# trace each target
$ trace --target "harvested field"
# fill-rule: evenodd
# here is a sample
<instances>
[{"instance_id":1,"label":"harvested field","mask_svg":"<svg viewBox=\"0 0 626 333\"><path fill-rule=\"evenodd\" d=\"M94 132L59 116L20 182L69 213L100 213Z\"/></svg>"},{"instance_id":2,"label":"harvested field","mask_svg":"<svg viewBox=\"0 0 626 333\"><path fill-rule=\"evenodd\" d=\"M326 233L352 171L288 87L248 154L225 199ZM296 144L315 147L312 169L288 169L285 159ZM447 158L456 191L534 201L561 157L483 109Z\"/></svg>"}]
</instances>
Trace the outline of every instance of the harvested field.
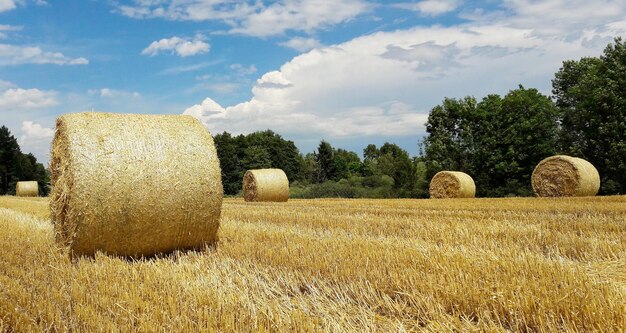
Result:
<instances>
[{"instance_id":1,"label":"harvested field","mask_svg":"<svg viewBox=\"0 0 626 333\"><path fill-rule=\"evenodd\" d=\"M97 254L95 258L81 258L73 263L55 244L45 199L0 197L0 316L0 327L6 331L341 331L611 331L626 331L626 196L609 197L407 200L292 200L286 203L247 203L240 199L224 199L218 245L198 252L179 252L151 259L129 260Z\"/></svg>"}]
</instances>

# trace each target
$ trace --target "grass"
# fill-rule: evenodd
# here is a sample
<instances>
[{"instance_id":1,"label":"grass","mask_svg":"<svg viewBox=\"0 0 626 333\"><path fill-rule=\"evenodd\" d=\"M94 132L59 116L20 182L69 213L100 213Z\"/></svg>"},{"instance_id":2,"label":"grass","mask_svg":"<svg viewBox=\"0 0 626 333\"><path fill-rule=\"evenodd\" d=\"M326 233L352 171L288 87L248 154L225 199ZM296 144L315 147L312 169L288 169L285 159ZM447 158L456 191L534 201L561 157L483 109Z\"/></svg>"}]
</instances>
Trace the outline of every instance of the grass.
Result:
<instances>
[{"instance_id":1,"label":"grass","mask_svg":"<svg viewBox=\"0 0 626 333\"><path fill-rule=\"evenodd\" d=\"M287 203L244 203L242 199L225 199L218 245L200 252L179 252L158 258L133 260L97 255L95 259L82 258L73 263L55 244L45 199L0 198L0 331L432 331L614 331L626 331L626 196L555 199L520 198L506 199L396 200L291 200Z\"/></svg>"}]
</instances>

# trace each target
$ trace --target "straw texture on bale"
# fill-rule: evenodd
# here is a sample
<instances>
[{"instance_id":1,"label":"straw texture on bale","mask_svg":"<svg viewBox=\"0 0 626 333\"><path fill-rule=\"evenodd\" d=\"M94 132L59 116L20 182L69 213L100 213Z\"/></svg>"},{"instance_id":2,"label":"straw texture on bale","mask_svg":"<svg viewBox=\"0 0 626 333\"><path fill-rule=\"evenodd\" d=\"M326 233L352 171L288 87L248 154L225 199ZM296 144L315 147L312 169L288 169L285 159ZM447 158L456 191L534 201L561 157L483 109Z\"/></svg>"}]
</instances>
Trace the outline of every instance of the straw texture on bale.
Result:
<instances>
[{"instance_id":1,"label":"straw texture on bale","mask_svg":"<svg viewBox=\"0 0 626 333\"><path fill-rule=\"evenodd\" d=\"M596 195L600 187L600 179L598 171L592 164L585 160L580 158L563 155L556 155L542 160L536 167L533 172L531 180L533 190L538 197L583 196L592 196Z\"/></svg>"},{"instance_id":2,"label":"straw texture on bale","mask_svg":"<svg viewBox=\"0 0 626 333\"><path fill-rule=\"evenodd\" d=\"M454 171L440 171L431 180L429 190L431 198L474 198L476 189L473 179L466 173Z\"/></svg>"},{"instance_id":3,"label":"straw texture on bale","mask_svg":"<svg viewBox=\"0 0 626 333\"><path fill-rule=\"evenodd\" d=\"M243 193L245 201L262 201L285 202L288 200L289 194L289 182L287 177L283 170L279 169L258 169L254 170L248 170L245 174L243 180Z\"/></svg>"},{"instance_id":4,"label":"straw texture on bale","mask_svg":"<svg viewBox=\"0 0 626 333\"><path fill-rule=\"evenodd\" d=\"M37 181L19 181L16 185L16 196L27 197L37 197L39 193Z\"/></svg>"},{"instance_id":5,"label":"straw texture on bale","mask_svg":"<svg viewBox=\"0 0 626 333\"><path fill-rule=\"evenodd\" d=\"M72 255L93 255L96 251L123 256L145 256L181 249L199 248L216 241L223 195L220 167L212 137L200 122L190 116L172 115L129 115L89 112L63 115L57 120L51 155L51 174L53 188L50 207L57 240L69 248Z\"/></svg>"}]
</instances>

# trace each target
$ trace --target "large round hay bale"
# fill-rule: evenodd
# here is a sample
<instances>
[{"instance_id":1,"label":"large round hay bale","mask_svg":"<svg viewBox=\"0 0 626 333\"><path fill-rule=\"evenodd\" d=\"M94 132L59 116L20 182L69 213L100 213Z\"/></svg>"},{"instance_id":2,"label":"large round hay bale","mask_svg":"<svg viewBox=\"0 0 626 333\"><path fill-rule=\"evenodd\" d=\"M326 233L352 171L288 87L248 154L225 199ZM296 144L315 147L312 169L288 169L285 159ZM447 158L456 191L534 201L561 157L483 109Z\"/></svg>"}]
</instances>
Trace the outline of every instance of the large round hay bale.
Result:
<instances>
[{"instance_id":1,"label":"large round hay bale","mask_svg":"<svg viewBox=\"0 0 626 333\"><path fill-rule=\"evenodd\" d=\"M36 181L20 181L16 183L16 196L25 197L37 197L39 193L38 182Z\"/></svg>"},{"instance_id":2,"label":"large round hay bale","mask_svg":"<svg viewBox=\"0 0 626 333\"><path fill-rule=\"evenodd\" d=\"M431 180L429 190L431 198L474 198L476 189L473 179L466 173L454 171L439 171Z\"/></svg>"},{"instance_id":3,"label":"large round hay bale","mask_svg":"<svg viewBox=\"0 0 626 333\"><path fill-rule=\"evenodd\" d=\"M289 182L287 177L283 170L279 169L258 169L254 170L248 170L245 174L243 180L243 193L245 201L263 201L284 202L288 200L289 194Z\"/></svg>"},{"instance_id":4,"label":"large round hay bale","mask_svg":"<svg viewBox=\"0 0 626 333\"><path fill-rule=\"evenodd\" d=\"M73 255L92 255L97 251L124 256L145 256L181 249L198 248L216 241L223 195L219 163L212 137L200 122L190 116L172 115L128 115L90 112L64 115L57 119L55 136L53 140L50 166L53 189L51 196L51 215L57 239L69 248Z\"/></svg>"},{"instance_id":5,"label":"large round hay bale","mask_svg":"<svg viewBox=\"0 0 626 333\"><path fill-rule=\"evenodd\" d=\"M596 195L600 187L600 178L597 170L592 164L585 160L580 158L563 155L556 155L542 160L536 167L533 172L531 180L533 190L537 196L542 197L577 196L592 196Z\"/></svg>"}]
</instances>

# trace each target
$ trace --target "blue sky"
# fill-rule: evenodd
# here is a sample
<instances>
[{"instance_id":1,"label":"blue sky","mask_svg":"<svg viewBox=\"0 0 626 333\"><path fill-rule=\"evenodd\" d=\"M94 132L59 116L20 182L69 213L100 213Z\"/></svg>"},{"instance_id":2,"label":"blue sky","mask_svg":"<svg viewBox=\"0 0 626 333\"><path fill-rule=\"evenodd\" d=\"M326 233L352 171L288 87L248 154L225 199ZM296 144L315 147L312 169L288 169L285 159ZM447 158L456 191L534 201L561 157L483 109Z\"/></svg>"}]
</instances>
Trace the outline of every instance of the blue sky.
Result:
<instances>
[{"instance_id":1,"label":"blue sky","mask_svg":"<svg viewBox=\"0 0 626 333\"><path fill-rule=\"evenodd\" d=\"M492 93L503 94L521 84L550 94L550 81L564 60L598 55L614 37L626 34L626 5L625 1L535 0L492 1L434 0L417 1L329 0L234 1L230 0L136 0L132 1L96 0L0 0L0 124L7 125L19 140L24 151L31 152L47 164L55 117L64 113L96 110L105 112L189 114L199 118L214 135L221 132L243 133L270 128L296 143L304 153L314 149L322 138L336 146L360 152L369 143L396 142L415 156L429 110L445 97L482 96Z\"/></svg>"}]
</instances>

